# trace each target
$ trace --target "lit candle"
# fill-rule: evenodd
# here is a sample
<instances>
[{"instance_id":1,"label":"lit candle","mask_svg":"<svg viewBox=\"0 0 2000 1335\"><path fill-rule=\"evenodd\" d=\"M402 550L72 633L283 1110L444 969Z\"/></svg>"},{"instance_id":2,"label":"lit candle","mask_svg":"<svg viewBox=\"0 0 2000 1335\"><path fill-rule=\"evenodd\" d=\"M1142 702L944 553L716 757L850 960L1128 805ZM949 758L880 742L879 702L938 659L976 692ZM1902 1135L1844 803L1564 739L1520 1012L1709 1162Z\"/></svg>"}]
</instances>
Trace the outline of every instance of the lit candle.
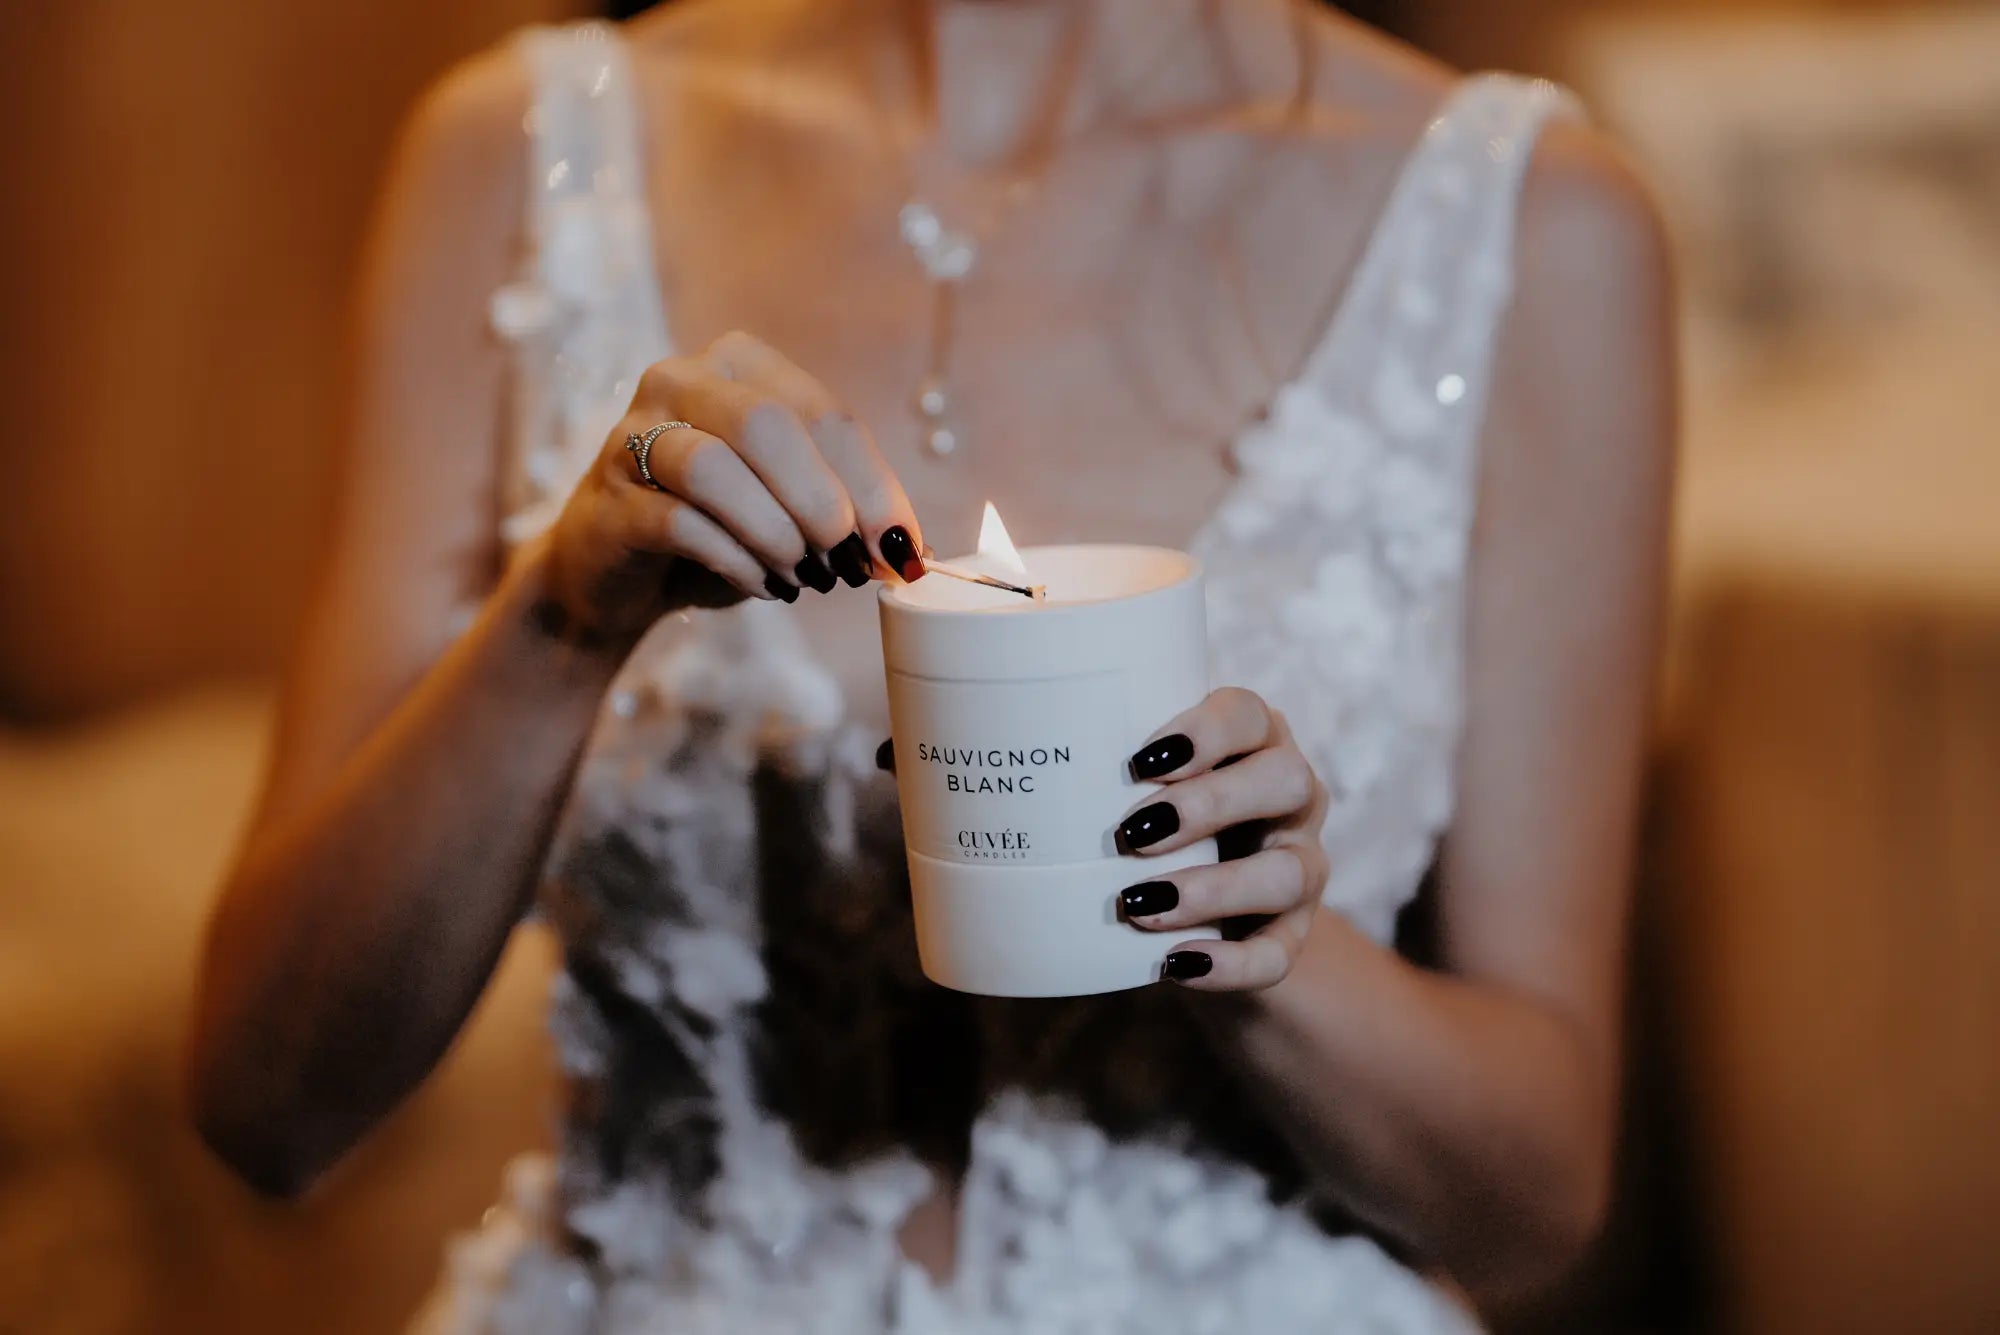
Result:
<instances>
[{"instance_id":1,"label":"lit candle","mask_svg":"<svg viewBox=\"0 0 2000 1335\"><path fill-rule=\"evenodd\" d=\"M882 590L880 608L898 786L923 968L934 981L964 991L1003 996L1087 995L1154 982L1165 954L1177 942L1215 932L1148 933L1121 921L1118 891L1158 873L1215 860L1212 840L1172 854L1142 859L1118 852L1114 829L1151 788L1132 779L1128 758L1162 725L1203 698L1209 686L1200 566L1185 553L1141 546L1087 545L1015 549L990 504L977 553L946 564L1002 585L938 578ZM1010 588L1046 587L1046 597L1031 601Z\"/></svg>"}]
</instances>

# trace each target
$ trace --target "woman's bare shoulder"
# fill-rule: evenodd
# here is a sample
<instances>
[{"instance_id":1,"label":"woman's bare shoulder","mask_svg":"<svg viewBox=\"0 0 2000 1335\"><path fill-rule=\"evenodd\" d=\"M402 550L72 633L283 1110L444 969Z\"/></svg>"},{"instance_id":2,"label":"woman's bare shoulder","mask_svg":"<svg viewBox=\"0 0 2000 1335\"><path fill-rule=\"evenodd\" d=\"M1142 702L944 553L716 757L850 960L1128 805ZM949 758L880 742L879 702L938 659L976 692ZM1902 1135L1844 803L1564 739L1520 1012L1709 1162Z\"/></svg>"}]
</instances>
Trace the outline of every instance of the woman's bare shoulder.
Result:
<instances>
[{"instance_id":1,"label":"woman's bare shoulder","mask_svg":"<svg viewBox=\"0 0 2000 1335\"><path fill-rule=\"evenodd\" d=\"M1498 466L1486 470L1492 488L1517 490L1524 524L1548 526L1550 541L1565 541L1601 562L1648 557L1670 482L1675 439L1677 384L1674 284L1668 232L1644 179L1609 137L1575 117L1552 120L1540 139L1523 188L1516 238L1515 292L1501 349L1502 363L1491 419L1503 428L1488 435ZM1587 498L1588 504L1568 523L1555 517L1556 497Z\"/></svg>"},{"instance_id":2,"label":"woman's bare shoulder","mask_svg":"<svg viewBox=\"0 0 2000 1335\"><path fill-rule=\"evenodd\" d=\"M1673 269L1668 231L1647 181L1612 138L1579 118L1560 117L1545 128L1528 171L1520 209L1517 243L1519 304L1525 321L1544 320L1551 349L1580 341L1601 349L1606 330L1588 328L1592 321L1578 318L1584 312L1610 313L1624 335L1621 344L1642 333L1655 342L1672 321ZM1638 359L1640 367L1662 365L1656 347Z\"/></svg>"},{"instance_id":3,"label":"woman's bare shoulder","mask_svg":"<svg viewBox=\"0 0 2000 1335\"><path fill-rule=\"evenodd\" d=\"M1614 141L1583 118L1563 116L1548 123L1529 168L1521 206L1520 251L1523 279L1585 273L1593 283L1610 280L1624 286L1629 296L1661 298L1669 284L1665 228L1644 179ZM1411 143L1467 74L1370 26L1320 6L1304 22L1319 69L1313 83L1315 106L1359 117L1379 136Z\"/></svg>"},{"instance_id":4,"label":"woman's bare shoulder","mask_svg":"<svg viewBox=\"0 0 2000 1335\"><path fill-rule=\"evenodd\" d=\"M438 166L451 165L466 176L482 172L501 181L516 182L525 155L523 120L535 97L533 79L516 34L452 65L428 85L403 125L401 152ZM648 62L677 55L699 57L714 55L744 29L735 5L719 0L678 0L615 25L630 50Z\"/></svg>"},{"instance_id":5,"label":"woman's bare shoulder","mask_svg":"<svg viewBox=\"0 0 2000 1335\"><path fill-rule=\"evenodd\" d=\"M1582 118L1565 116L1552 119L1539 141L1526 181L1521 214L1522 257L1526 268L1559 263L1574 271L1587 255L1590 268L1613 272L1629 283L1659 285L1665 281L1665 233L1645 181L1613 140ZM1361 113L1387 133L1422 128L1467 75L1370 26L1323 7L1312 13L1307 25L1321 70L1314 84L1316 103Z\"/></svg>"},{"instance_id":6,"label":"woman's bare shoulder","mask_svg":"<svg viewBox=\"0 0 2000 1335\"><path fill-rule=\"evenodd\" d=\"M1581 257L1618 262L1613 267L1636 268L1644 272L1658 269L1666 260L1666 235L1659 208L1643 175L1615 140L1582 118L1566 116L1551 121L1542 135L1528 173L1522 208L1522 238L1529 260L1538 247L1564 256L1573 264Z\"/></svg>"},{"instance_id":7,"label":"woman's bare shoulder","mask_svg":"<svg viewBox=\"0 0 2000 1335\"><path fill-rule=\"evenodd\" d=\"M516 148L521 131L522 117L532 98L531 76L514 39L505 40L456 62L434 79L422 94L406 124L406 139L447 140L465 149L485 144L497 148Z\"/></svg>"},{"instance_id":8,"label":"woman's bare shoulder","mask_svg":"<svg viewBox=\"0 0 2000 1335\"><path fill-rule=\"evenodd\" d=\"M1599 258L1616 258L1643 276L1664 250L1659 215L1642 177L1611 138L1578 117L1558 117L1548 124L1531 163L1523 203L1522 235L1529 248L1547 243L1561 252L1580 240ZM1468 74L1359 21L1324 7L1314 10L1306 23L1320 67L1314 86L1316 103L1364 113L1390 129L1399 124L1422 128Z\"/></svg>"},{"instance_id":9,"label":"woman's bare shoulder","mask_svg":"<svg viewBox=\"0 0 2000 1335\"><path fill-rule=\"evenodd\" d=\"M405 120L392 159L388 185L392 206L397 195L421 197L427 208L442 209L454 221L477 231L513 230L521 216L527 152L523 122L533 98L531 77L513 42L504 42L464 59L447 69L427 87Z\"/></svg>"}]
</instances>

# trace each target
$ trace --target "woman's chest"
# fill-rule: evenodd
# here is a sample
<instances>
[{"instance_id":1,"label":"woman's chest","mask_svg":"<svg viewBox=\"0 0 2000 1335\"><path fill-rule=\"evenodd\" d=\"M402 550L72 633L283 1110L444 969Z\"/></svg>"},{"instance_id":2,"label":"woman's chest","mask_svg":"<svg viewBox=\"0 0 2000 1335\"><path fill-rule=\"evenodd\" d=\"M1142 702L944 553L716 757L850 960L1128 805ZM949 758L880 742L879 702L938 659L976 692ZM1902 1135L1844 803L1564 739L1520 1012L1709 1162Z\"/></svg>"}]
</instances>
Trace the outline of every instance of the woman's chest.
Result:
<instances>
[{"instance_id":1,"label":"woman's chest","mask_svg":"<svg viewBox=\"0 0 2000 1335\"><path fill-rule=\"evenodd\" d=\"M1116 540L1185 548L1233 481L1229 441L1270 391L1270 377L1234 360L1242 349L1197 356L1200 339L1228 345L1195 322L1173 323L1163 309L1187 298L1188 288L1138 292L999 232L983 241L980 265L943 293L899 240L892 209L874 237L862 217L849 216L813 255L774 240L754 267L704 264L725 242L702 227L671 226L662 250L673 340L689 354L732 327L752 331L820 380L869 426L914 505L928 543L943 557L972 549L984 503L994 503L1020 546ZM876 618L864 595L839 588L823 598L810 594L792 610L819 660L839 677L858 716L883 718ZM925 447L929 421L918 409L919 390L935 376L944 382L958 448L943 457Z\"/></svg>"},{"instance_id":2,"label":"woman's chest","mask_svg":"<svg viewBox=\"0 0 2000 1335\"><path fill-rule=\"evenodd\" d=\"M674 347L689 355L732 328L754 333L821 381L869 425L911 499L929 544L946 556L972 547L984 503L994 502L1020 545L1121 540L1186 547L1232 486L1231 444L1318 343L1364 232L1354 198L1329 193L1325 149L1213 132L1064 152L1010 193L925 181L922 200L975 248L969 273L943 288L905 238L899 218L921 187L906 165L860 131L802 136L720 116L679 118L656 142L651 179L701 181L700 198L655 200L652 243ZM880 665L873 611L844 589L794 608L818 658L840 676L857 708L880 709ZM935 379L945 387L958 448L942 458L927 450L918 392Z\"/></svg>"},{"instance_id":3,"label":"woman's chest","mask_svg":"<svg viewBox=\"0 0 2000 1335\"><path fill-rule=\"evenodd\" d=\"M953 282L933 277L900 233L897 183L885 178L863 197L832 197L804 182L783 197L785 207L815 216L810 227L765 229L753 221L778 200L755 193L726 192L696 217L660 216L655 245L672 339L679 353L695 354L726 330L744 329L780 350L867 422L924 519L973 518L988 498L1055 525L1081 497L1086 515L1129 499L1184 520L1204 510L1225 470L1224 441L1267 400L1278 379L1240 331L1228 329L1209 274L1187 256L1169 273L1156 251L1173 249L1167 237L1147 236L1122 251L1105 243L1105 220L1043 202L974 223L960 219L973 267ZM943 457L929 450L919 394L928 385L943 390L957 446ZM941 551L952 546L949 533L930 534ZM1030 521L1020 536L1037 539Z\"/></svg>"}]
</instances>

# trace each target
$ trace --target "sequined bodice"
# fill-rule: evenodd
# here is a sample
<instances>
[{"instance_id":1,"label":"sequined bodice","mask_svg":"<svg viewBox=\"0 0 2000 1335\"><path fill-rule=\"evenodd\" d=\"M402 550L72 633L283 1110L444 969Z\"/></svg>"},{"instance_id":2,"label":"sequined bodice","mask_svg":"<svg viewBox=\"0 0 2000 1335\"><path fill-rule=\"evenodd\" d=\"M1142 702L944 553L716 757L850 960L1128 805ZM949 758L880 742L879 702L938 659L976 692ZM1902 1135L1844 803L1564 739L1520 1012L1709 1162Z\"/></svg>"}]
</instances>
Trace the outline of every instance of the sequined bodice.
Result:
<instances>
[{"instance_id":1,"label":"sequined bodice","mask_svg":"<svg viewBox=\"0 0 2000 1335\"><path fill-rule=\"evenodd\" d=\"M1077 1003L987 1003L940 993L915 975L894 813L871 763L875 736L847 726L843 695L779 606L753 605L664 627L644 646L612 696L560 841L544 909L570 944L555 1015L566 1067L578 1090L556 1185L517 1183L518 1210L581 1240L510 1258L501 1290L546 1331L581 1301L599 1327L619 1330L1026 1331L1255 1330L1444 1330L1461 1323L1453 1308L1365 1241L1323 1231L1271 1139L1241 1117L1196 1034L1151 991ZM1564 100L1550 85L1486 76L1462 84L1412 155L1334 322L1297 376L1233 447L1238 476L1191 545L1207 570L1215 678L1256 689L1281 709L1332 791L1327 904L1386 941L1449 820L1463 697L1461 627L1479 435L1496 331L1510 294L1515 204L1539 126ZM510 537L544 525L623 410L639 371L672 348L654 260L628 68L614 30L594 25L532 35L522 47L534 70L531 263L494 301L494 325L515 347ZM964 1171L959 1278L941 1291L901 1264L892 1229L929 1181L927 1162Z\"/></svg>"}]
</instances>

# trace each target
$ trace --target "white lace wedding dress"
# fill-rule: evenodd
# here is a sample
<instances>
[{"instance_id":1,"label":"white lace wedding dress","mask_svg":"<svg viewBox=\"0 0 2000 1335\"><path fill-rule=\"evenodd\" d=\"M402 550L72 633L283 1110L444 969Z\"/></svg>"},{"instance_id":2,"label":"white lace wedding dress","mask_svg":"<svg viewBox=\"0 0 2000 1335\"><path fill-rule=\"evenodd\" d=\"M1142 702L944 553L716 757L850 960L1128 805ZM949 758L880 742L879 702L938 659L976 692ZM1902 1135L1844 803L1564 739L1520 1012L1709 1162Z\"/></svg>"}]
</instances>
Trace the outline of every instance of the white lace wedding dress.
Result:
<instances>
[{"instance_id":1,"label":"white lace wedding dress","mask_svg":"<svg viewBox=\"0 0 2000 1335\"><path fill-rule=\"evenodd\" d=\"M944 993L916 974L890 783L780 605L754 604L665 626L639 652L609 699L560 839L541 909L567 943L552 1019L571 1092L559 1157L521 1160L479 1230L455 1242L421 1331L479 1333L1122 1335L1126 1332L1450 1332L1474 1327L1460 1306L1316 1204L1271 1129L1258 1123L1163 988L1069 1002L999 1002ZM1453 755L1462 711L1461 615L1478 438L1498 322L1509 299L1517 196L1539 128L1566 100L1551 85L1488 75L1462 84L1413 153L1334 323L1306 365L1234 447L1239 476L1192 546L1207 568L1215 679L1253 687L1280 707L1336 797L1324 832L1333 870L1325 902L1386 941L1453 810ZM511 537L544 525L624 407L639 371L671 347L651 246L629 69L614 28L586 25L527 34L520 47L535 76L530 263L494 301L494 326L516 349ZM943 1161L964 1172L957 1270L945 1285L903 1259L894 1234Z\"/></svg>"}]
</instances>

